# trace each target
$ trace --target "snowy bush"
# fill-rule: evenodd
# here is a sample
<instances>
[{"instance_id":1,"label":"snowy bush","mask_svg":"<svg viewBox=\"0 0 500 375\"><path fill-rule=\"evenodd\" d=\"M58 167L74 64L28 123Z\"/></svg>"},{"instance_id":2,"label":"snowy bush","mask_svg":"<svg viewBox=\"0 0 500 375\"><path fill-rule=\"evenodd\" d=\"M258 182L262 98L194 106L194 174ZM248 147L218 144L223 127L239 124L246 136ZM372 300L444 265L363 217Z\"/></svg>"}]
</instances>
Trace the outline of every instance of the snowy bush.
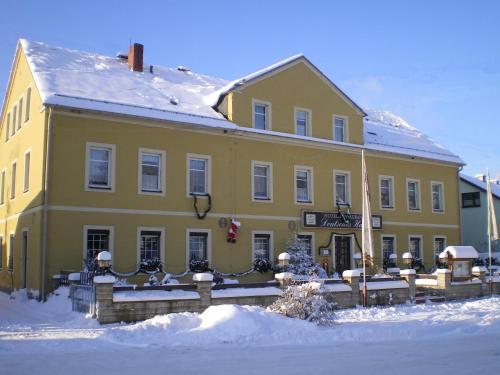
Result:
<instances>
[{"instance_id":1,"label":"snowy bush","mask_svg":"<svg viewBox=\"0 0 500 375\"><path fill-rule=\"evenodd\" d=\"M334 314L333 310L335 303L327 301L322 294L323 288L323 284L316 281L312 281L302 284L293 284L287 287L283 293L269 308L270 310L284 315L288 317L296 318L308 321L313 322L319 325L332 325L334 322Z\"/></svg>"},{"instance_id":2,"label":"snowy bush","mask_svg":"<svg viewBox=\"0 0 500 375\"><path fill-rule=\"evenodd\" d=\"M275 267L275 271L278 273L283 271L290 272L296 275L302 276L322 278L326 278L327 276L326 272L319 264L314 262L312 255L308 254L306 247L306 245L294 236L286 242L286 251L290 256L289 265L284 269L279 265Z\"/></svg>"}]
</instances>

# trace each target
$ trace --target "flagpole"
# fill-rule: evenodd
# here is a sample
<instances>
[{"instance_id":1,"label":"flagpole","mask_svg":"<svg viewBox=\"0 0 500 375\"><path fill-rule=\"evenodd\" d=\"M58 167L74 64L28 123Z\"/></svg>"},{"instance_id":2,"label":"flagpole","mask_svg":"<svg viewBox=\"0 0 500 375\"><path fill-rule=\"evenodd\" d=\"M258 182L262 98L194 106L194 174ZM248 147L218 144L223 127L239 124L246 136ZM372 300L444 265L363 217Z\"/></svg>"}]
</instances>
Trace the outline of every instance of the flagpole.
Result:
<instances>
[{"instance_id":1,"label":"flagpole","mask_svg":"<svg viewBox=\"0 0 500 375\"><path fill-rule=\"evenodd\" d=\"M492 257L491 241L492 235L491 230L492 220L491 216L492 214L490 205L493 203L492 199L490 179L489 170L487 170L487 203L488 227L487 234L488 244L489 266L489 286L490 298L492 295Z\"/></svg>"}]
</instances>

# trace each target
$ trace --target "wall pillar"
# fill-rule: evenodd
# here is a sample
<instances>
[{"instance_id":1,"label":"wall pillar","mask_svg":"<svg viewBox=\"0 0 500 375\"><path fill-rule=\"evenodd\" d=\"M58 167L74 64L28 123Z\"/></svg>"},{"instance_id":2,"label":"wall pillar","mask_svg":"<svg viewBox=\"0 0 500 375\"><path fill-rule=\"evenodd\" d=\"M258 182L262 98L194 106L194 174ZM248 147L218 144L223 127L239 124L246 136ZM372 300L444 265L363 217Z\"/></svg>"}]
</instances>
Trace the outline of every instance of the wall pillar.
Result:
<instances>
[{"instance_id":1,"label":"wall pillar","mask_svg":"<svg viewBox=\"0 0 500 375\"><path fill-rule=\"evenodd\" d=\"M94 278L96 307L95 308L94 317L101 323L107 323L106 318L106 310L108 310L108 314L112 309L113 299L113 287L115 280L115 276L95 276Z\"/></svg>"},{"instance_id":2,"label":"wall pillar","mask_svg":"<svg viewBox=\"0 0 500 375\"><path fill-rule=\"evenodd\" d=\"M451 271L447 269L439 269L436 271L437 277L437 288L445 291L446 293L446 290L450 291L451 281Z\"/></svg>"},{"instance_id":3,"label":"wall pillar","mask_svg":"<svg viewBox=\"0 0 500 375\"><path fill-rule=\"evenodd\" d=\"M280 286L280 288L285 289L289 286L290 286L293 280L293 278L294 274L289 272L283 272L281 273L275 274L275 279L279 282Z\"/></svg>"},{"instance_id":4,"label":"wall pillar","mask_svg":"<svg viewBox=\"0 0 500 375\"><path fill-rule=\"evenodd\" d=\"M213 280L213 275L209 273L197 273L193 275L193 281L197 287L197 291L200 297L200 312L207 308L211 305L212 295L211 295Z\"/></svg>"},{"instance_id":5,"label":"wall pillar","mask_svg":"<svg viewBox=\"0 0 500 375\"><path fill-rule=\"evenodd\" d=\"M342 276L344 280L347 280L352 290L351 293L351 302L352 306L356 306L356 305L360 304L360 272L357 270L347 270L343 272Z\"/></svg>"},{"instance_id":6,"label":"wall pillar","mask_svg":"<svg viewBox=\"0 0 500 375\"><path fill-rule=\"evenodd\" d=\"M405 279L409 286L409 297L410 301L414 301L415 300L416 292L416 281L415 283L416 277L416 271L413 269L406 269L400 271L400 275Z\"/></svg>"},{"instance_id":7,"label":"wall pillar","mask_svg":"<svg viewBox=\"0 0 500 375\"><path fill-rule=\"evenodd\" d=\"M481 290L482 296L490 295L489 294L489 286L487 278L487 271L486 267L480 266L482 267L474 266L476 267L472 267L472 275L476 277L480 280L481 280L482 286L482 292Z\"/></svg>"}]
</instances>

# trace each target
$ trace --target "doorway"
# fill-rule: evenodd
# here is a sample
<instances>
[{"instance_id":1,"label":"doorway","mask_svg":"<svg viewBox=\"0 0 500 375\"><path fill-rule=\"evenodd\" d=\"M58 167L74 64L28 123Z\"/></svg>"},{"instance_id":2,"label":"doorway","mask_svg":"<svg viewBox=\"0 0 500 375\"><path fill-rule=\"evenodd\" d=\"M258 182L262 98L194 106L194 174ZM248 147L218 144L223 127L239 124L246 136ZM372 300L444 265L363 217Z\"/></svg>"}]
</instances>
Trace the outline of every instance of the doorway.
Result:
<instances>
[{"instance_id":1,"label":"doorway","mask_svg":"<svg viewBox=\"0 0 500 375\"><path fill-rule=\"evenodd\" d=\"M337 235L334 242L335 248L334 254L335 258L335 272L342 276L343 271L351 269L351 259L352 261L351 252L351 247L352 237L350 236Z\"/></svg>"},{"instance_id":2,"label":"doorway","mask_svg":"<svg viewBox=\"0 0 500 375\"><path fill-rule=\"evenodd\" d=\"M28 232L29 231L25 230L22 233L22 242L21 246L22 266L21 265L22 283L21 288L26 289L27 287L27 268L28 258L27 260L28 254Z\"/></svg>"}]
</instances>

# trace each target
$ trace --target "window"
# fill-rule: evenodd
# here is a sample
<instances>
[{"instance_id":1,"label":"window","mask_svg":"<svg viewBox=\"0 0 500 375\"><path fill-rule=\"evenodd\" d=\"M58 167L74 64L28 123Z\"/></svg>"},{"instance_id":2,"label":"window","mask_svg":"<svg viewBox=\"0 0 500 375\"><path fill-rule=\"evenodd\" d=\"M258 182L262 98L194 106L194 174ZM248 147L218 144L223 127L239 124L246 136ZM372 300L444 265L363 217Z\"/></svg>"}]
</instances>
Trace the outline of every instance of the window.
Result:
<instances>
[{"instance_id":1,"label":"window","mask_svg":"<svg viewBox=\"0 0 500 375\"><path fill-rule=\"evenodd\" d=\"M190 231L188 229L188 249L189 253L188 258L189 262L193 260L209 260L209 231L200 231L196 230Z\"/></svg>"},{"instance_id":2,"label":"window","mask_svg":"<svg viewBox=\"0 0 500 375\"><path fill-rule=\"evenodd\" d=\"M210 158L205 156L192 155L188 155L189 180L188 184L189 190L188 195L199 194L201 195L209 193L209 166Z\"/></svg>"},{"instance_id":3,"label":"window","mask_svg":"<svg viewBox=\"0 0 500 375\"><path fill-rule=\"evenodd\" d=\"M26 100L25 117L24 121L27 122L29 121L30 115L31 97L31 86L27 91Z\"/></svg>"},{"instance_id":4,"label":"window","mask_svg":"<svg viewBox=\"0 0 500 375\"><path fill-rule=\"evenodd\" d=\"M418 180L414 180L408 179L407 182L408 207L409 211L419 211L420 209L420 193L419 182Z\"/></svg>"},{"instance_id":5,"label":"window","mask_svg":"<svg viewBox=\"0 0 500 375\"><path fill-rule=\"evenodd\" d=\"M11 136L14 136L16 130L15 129L16 125L17 113L17 106L14 106L12 111L12 115L11 132Z\"/></svg>"},{"instance_id":6,"label":"window","mask_svg":"<svg viewBox=\"0 0 500 375\"><path fill-rule=\"evenodd\" d=\"M313 256L313 235L311 234L297 234L297 240L298 242L309 255Z\"/></svg>"},{"instance_id":7,"label":"window","mask_svg":"<svg viewBox=\"0 0 500 375\"><path fill-rule=\"evenodd\" d=\"M422 238L419 236L410 236L409 239L409 250L411 254L412 254L414 258L421 258L421 248Z\"/></svg>"},{"instance_id":8,"label":"window","mask_svg":"<svg viewBox=\"0 0 500 375\"><path fill-rule=\"evenodd\" d=\"M30 183L30 152L26 152L28 153L25 153L24 176L24 183L23 192L25 192L25 193L29 191Z\"/></svg>"},{"instance_id":9,"label":"window","mask_svg":"<svg viewBox=\"0 0 500 375\"><path fill-rule=\"evenodd\" d=\"M163 230L156 228L139 228L139 261L141 262L153 260L162 260L163 256L162 256L164 244L163 235Z\"/></svg>"},{"instance_id":10,"label":"window","mask_svg":"<svg viewBox=\"0 0 500 375\"><path fill-rule=\"evenodd\" d=\"M165 153L161 151L157 152L158 151L139 149L139 164L140 192L145 193L164 193L164 165Z\"/></svg>"},{"instance_id":11,"label":"window","mask_svg":"<svg viewBox=\"0 0 500 375\"><path fill-rule=\"evenodd\" d=\"M349 183L349 173L345 172L335 172L334 176L335 196L335 204L350 204Z\"/></svg>"},{"instance_id":12,"label":"window","mask_svg":"<svg viewBox=\"0 0 500 375\"><path fill-rule=\"evenodd\" d=\"M13 199L15 198L16 182L17 163L15 161L12 165L11 185L11 193L10 198Z\"/></svg>"},{"instance_id":13,"label":"window","mask_svg":"<svg viewBox=\"0 0 500 375\"><path fill-rule=\"evenodd\" d=\"M309 136L310 130L309 131L310 125L310 111L301 109L297 109L296 108L295 113L296 135L307 136Z\"/></svg>"},{"instance_id":14,"label":"window","mask_svg":"<svg viewBox=\"0 0 500 375\"><path fill-rule=\"evenodd\" d=\"M86 260L92 260L96 258L99 253L103 251L107 251L111 252L111 229L90 228L86 228L86 250L84 255Z\"/></svg>"},{"instance_id":15,"label":"window","mask_svg":"<svg viewBox=\"0 0 500 375\"><path fill-rule=\"evenodd\" d=\"M253 260L257 259L271 261L272 253L272 234L269 232L252 232L253 240L252 238L253 248Z\"/></svg>"},{"instance_id":16,"label":"window","mask_svg":"<svg viewBox=\"0 0 500 375\"><path fill-rule=\"evenodd\" d=\"M346 142L347 140L347 128L346 123L347 121L345 117L334 116L334 140L337 141L342 142Z\"/></svg>"},{"instance_id":17,"label":"window","mask_svg":"<svg viewBox=\"0 0 500 375\"><path fill-rule=\"evenodd\" d=\"M3 258L4 250L3 252L4 246L3 241L3 237L0 236L0 269L4 268L3 267Z\"/></svg>"},{"instance_id":18,"label":"window","mask_svg":"<svg viewBox=\"0 0 500 375\"><path fill-rule=\"evenodd\" d=\"M18 104L18 114L17 118L18 118L17 126L17 130L19 130L21 129L22 121L23 101L23 98L20 98Z\"/></svg>"},{"instance_id":19,"label":"window","mask_svg":"<svg viewBox=\"0 0 500 375\"><path fill-rule=\"evenodd\" d=\"M270 201L272 198L272 166L270 163L262 162L252 161L253 189L253 199L256 200Z\"/></svg>"},{"instance_id":20,"label":"window","mask_svg":"<svg viewBox=\"0 0 500 375\"><path fill-rule=\"evenodd\" d=\"M446 237L444 236L435 236L434 239L433 243L435 259L437 261L439 261L439 254L444 251L444 250L446 247Z\"/></svg>"},{"instance_id":21,"label":"window","mask_svg":"<svg viewBox=\"0 0 500 375\"><path fill-rule=\"evenodd\" d=\"M384 260L389 259L390 254L396 254L395 241L395 236L389 235L385 235L381 237L382 243L382 259Z\"/></svg>"},{"instance_id":22,"label":"window","mask_svg":"<svg viewBox=\"0 0 500 375\"><path fill-rule=\"evenodd\" d=\"M87 180L86 189L109 191L114 191L114 176L115 154L115 145L110 145L91 143L87 143L87 166L86 173L87 175L86 182Z\"/></svg>"},{"instance_id":23,"label":"window","mask_svg":"<svg viewBox=\"0 0 500 375\"><path fill-rule=\"evenodd\" d=\"M268 103L253 101L253 126L254 128L263 130L270 129L270 104Z\"/></svg>"},{"instance_id":24,"label":"window","mask_svg":"<svg viewBox=\"0 0 500 375\"><path fill-rule=\"evenodd\" d=\"M432 182L431 184L432 200L432 211L440 213L444 212L443 190L443 183L439 182Z\"/></svg>"},{"instance_id":25,"label":"window","mask_svg":"<svg viewBox=\"0 0 500 375\"><path fill-rule=\"evenodd\" d=\"M14 238L15 240L14 234L10 234L9 243L9 249L8 268L9 272L13 272L14 268Z\"/></svg>"},{"instance_id":26,"label":"window","mask_svg":"<svg viewBox=\"0 0 500 375\"><path fill-rule=\"evenodd\" d=\"M462 208L480 207L481 206L480 197L480 192L470 192L468 193L462 193Z\"/></svg>"},{"instance_id":27,"label":"window","mask_svg":"<svg viewBox=\"0 0 500 375\"><path fill-rule=\"evenodd\" d=\"M5 193L5 171L2 171L0 177L0 205L3 205L5 201L4 195Z\"/></svg>"},{"instance_id":28,"label":"window","mask_svg":"<svg viewBox=\"0 0 500 375\"><path fill-rule=\"evenodd\" d=\"M7 113L6 118L5 135L5 141L6 143L9 139L9 135L10 125L11 114L9 113Z\"/></svg>"},{"instance_id":29,"label":"window","mask_svg":"<svg viewBox=\"0 0 500 375\"><path fill-rule=\"evenodd\" d=\"M312 170L309 168L304 168L300 167L295 169L295 197L297 203L312 203Z\"/></svg>"},{"instance_id":30,"label":"window","mask_svg":"<svg viewBox=\"0 0 500 375\"><path fill-rule=\"evenodd\" d=\"M393 185L393 177L385 176L380 176L379 179L380 204L380 208L390 209L394 208Z\"/></svg>"}]
</instances>

